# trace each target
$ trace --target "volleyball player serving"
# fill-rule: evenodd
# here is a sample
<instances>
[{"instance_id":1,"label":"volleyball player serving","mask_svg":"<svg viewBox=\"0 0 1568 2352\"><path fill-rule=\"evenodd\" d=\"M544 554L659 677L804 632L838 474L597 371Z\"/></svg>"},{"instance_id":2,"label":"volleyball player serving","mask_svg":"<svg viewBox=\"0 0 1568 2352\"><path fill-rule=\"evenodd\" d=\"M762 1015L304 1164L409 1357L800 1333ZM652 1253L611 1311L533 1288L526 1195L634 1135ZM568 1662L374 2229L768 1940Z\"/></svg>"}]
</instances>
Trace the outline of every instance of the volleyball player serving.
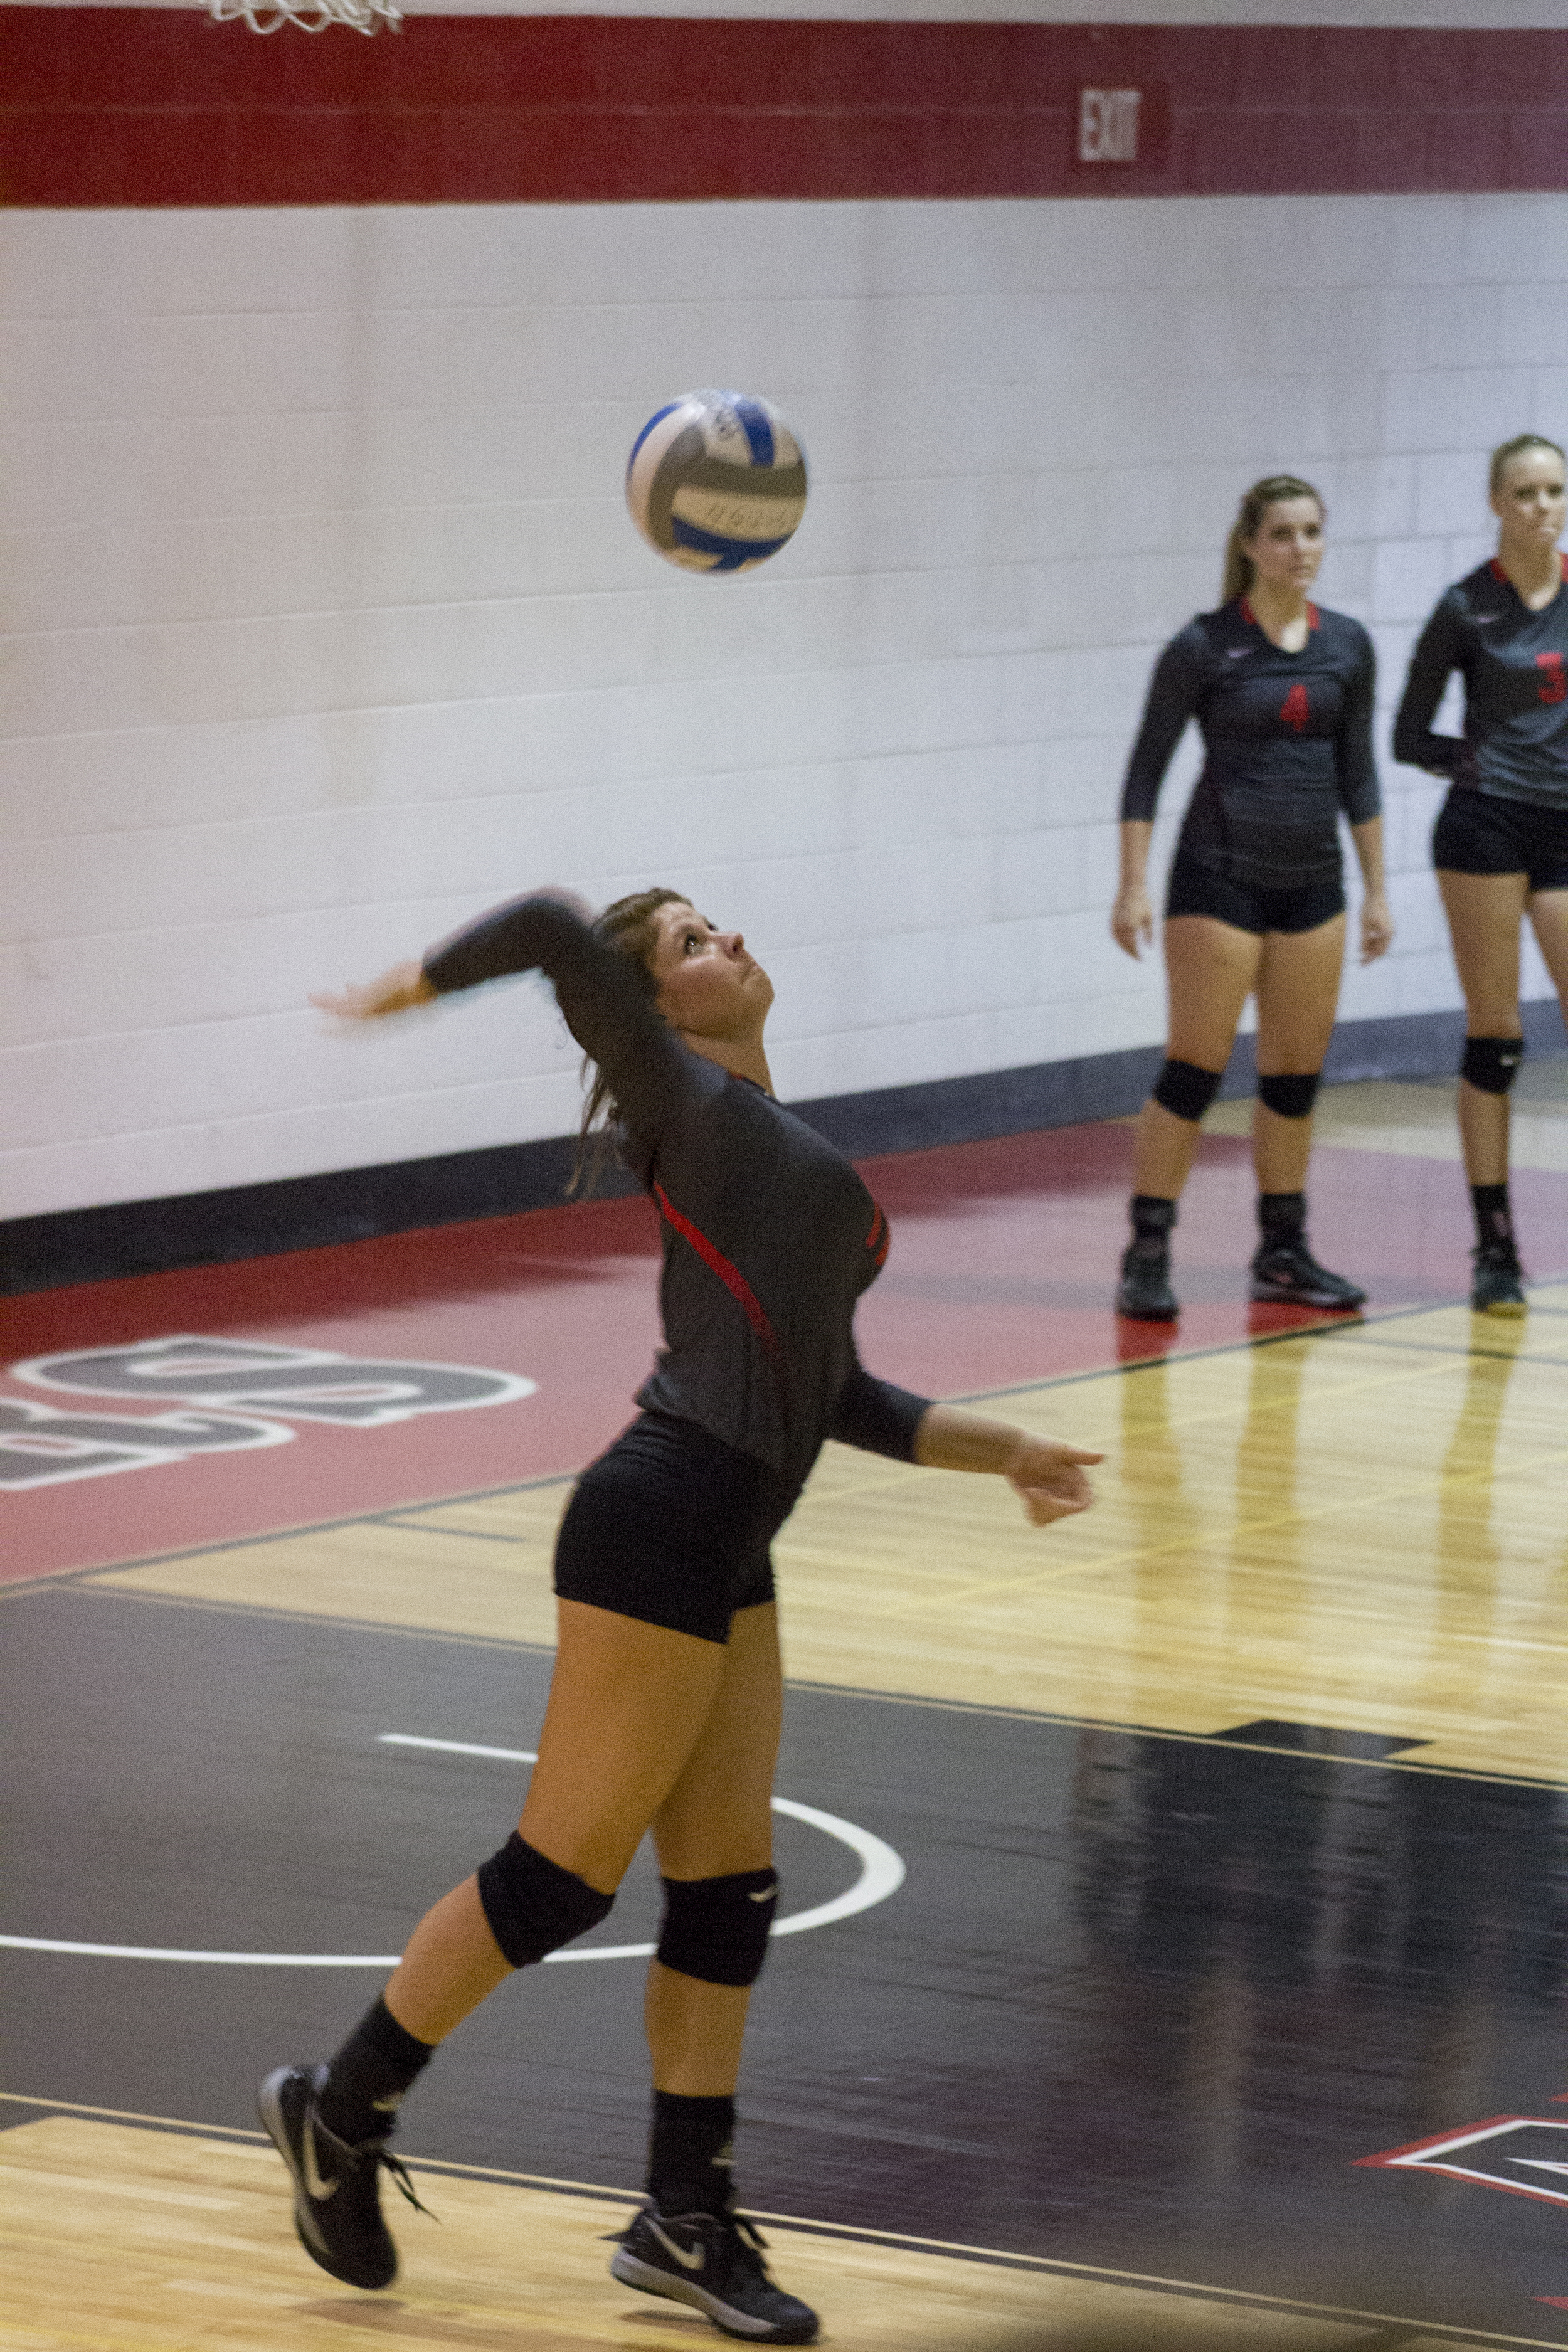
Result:
<instances>
[{"instance_id":1,"label":"volleyball player serving","mask_svg":"<svg viewBox=\"0 0 1568 2352\"><path fill-rule=\"evenodd\" d=\"M1444 593L1416 644L1395 726L1394 757L1452 780L1434 832L1433 852L1467 1009L1467 1036L1458 1087L1458 1121L1476 1224L1471 1303L1478 1311L1517 1317L1526 1309L1509 1198L1509 1093L1524 1051L1519 1006L1521 936L1526 912L1564 1011L1568 1016L1568 562L1557 551L1565 523L1564 452L1540 436L1526 433L1500 446L1490 459L1490 504L1500 523L1497 555ZM1464 736L1431 731L1450 674L1457 669L1465 682Z\"/></svg>"},{"instance_id":2,"label":"volleyball player serving","mask_svg":"<svg viewBox=\"0 0 1568 2352\"><path fill-rule=\"evenodd\" d=\"M1332 1310L1358 1308L1365 1292L1316 1263L1307 1245L1305 1182L1320 1074L1335 1018L1347 923L1337 818L1347 814L1364 881L1360 939L1363 962L1384 954L1394 935L1384 885L1381 808L1371 744L1375 660L1368 634L1354 621L1308 601L1322 555L1324 504L1308 482L1275 475L1247 491L1227 543L1222 607L1190 623L1160 656L1125 782L1121 808L1121 874L1110 927L1119 944L1134 959L1153 936L1146 875L1152 821L1162 780L1188 719L1198 719L1205 755L1171 867L1163 931L1169 1001L1167 1058L1138 1122L1131 1243L1122 1258L1117 1310L1127 1318L1170 1322L1179 1311L1170 1279L1170 1239L1203 1117L1215 1096L1248 994L1257 995L1258 1076L1252 1129L1261 1235L1249 1269L1251 1299Z\"/></svg>"},{"instance_id":3,"label":"volleyball player serving","mask_svg":"<svg viewBox=\"0 0 1568 2352\"><path fill-rule=\"evenodd\" d=\"M1038 1527L1088 1507L1089 1453L919 1397L875 1378L858 1362L852 1313L888 1252L886 1220L848 1160L773 1098L763 1034L773 990L738 932L719 933L676 892L654 889L620 900L595 923L580 902L550 892L504 905L426 957L321 1004L356 1021L388 1016L437 996L540 967L598 1076L583 1124L607 1109L625 1157L662 1212L664 1347L637 1399L641 1414L581 1479L563 1523L554 1559L560 1638L536 1763L518 1830L420 1921L384 1991L329 2065L280 2067L261 2087L260 2113L294 2177L296 2229L307 2252L339 2280L372 2289L391 2283L397 2255L378 2208L379 2170L409 2184L386 2144L399 2102L443 2039L510 1972L542 1958L603 1920L645 1831L652 1830L666 1903L644 2008L655 2083L647 2197L610 2265L619 2281L701 2309L725 2332L760 2343L808 2343L816 2315L768 2276L756 2231L731 2205L733 2094L750 1990L762 1967L778 1889L772 1865L770 1795L781 1721L781 1670L769 1548L827 1436L902 1461L1006 1477Z\"/></svg>"}]
</instances>

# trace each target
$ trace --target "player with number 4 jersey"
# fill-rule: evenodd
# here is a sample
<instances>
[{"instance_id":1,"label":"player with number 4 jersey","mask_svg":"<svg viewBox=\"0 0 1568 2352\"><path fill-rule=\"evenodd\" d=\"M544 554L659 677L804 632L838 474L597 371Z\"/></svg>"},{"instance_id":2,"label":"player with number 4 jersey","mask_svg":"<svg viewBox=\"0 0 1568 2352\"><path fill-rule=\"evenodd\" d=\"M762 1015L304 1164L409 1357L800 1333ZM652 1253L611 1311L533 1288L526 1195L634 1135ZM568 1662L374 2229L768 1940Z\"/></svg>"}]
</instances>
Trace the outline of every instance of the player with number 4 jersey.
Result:
<instances>
[{"instance_id":1,"label":"player with number 4 jersey","mask_svg":"<svg viewBox=\"0 0 1568 2352\"><path fill-rule=\"evenodd\" d=\"M1123 1256L1117 1309L1133 1319L1171 1322L1179 1312L1169 1277L1170 1239L1203 1117L1216 1093L1248 994L1257 995L1258 1083L1252 1129L1261 1237L1249 1271L1252 1300L1342 1311L1360 1307L1365 1293L1317 1263L1306 1245L1304 1186L1314 1102L1337 1005L1346 925L1339 823L1348 818L1363 870L1362 960L1382 954L1393 935L1383 883L1380 803L1371 742L1375 658L1366 631L1348 616L1319 608L1307 596L1321 558L1324 508L1310 484L1279 475L1247 491L1227 545L1224 604L1188 624L1161 655L1127 773L1121 804L1121 878L1110 929L1134 959L1153 936L1145 873L1160 783L1188 720L1198 720L1205 754L1171 867L1163 931L1171 1009L1167 1059L1140 1118L1130 1244Z\"/></svg>"}]
</instances>

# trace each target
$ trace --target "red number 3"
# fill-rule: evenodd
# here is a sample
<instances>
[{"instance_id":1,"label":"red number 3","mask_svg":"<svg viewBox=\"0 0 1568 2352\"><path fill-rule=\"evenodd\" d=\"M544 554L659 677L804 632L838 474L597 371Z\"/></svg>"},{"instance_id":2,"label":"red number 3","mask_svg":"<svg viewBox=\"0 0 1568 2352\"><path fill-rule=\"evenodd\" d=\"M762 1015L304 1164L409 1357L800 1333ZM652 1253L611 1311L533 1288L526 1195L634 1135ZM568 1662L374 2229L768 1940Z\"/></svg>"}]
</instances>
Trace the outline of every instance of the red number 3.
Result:
<instances>
[{"instance_id":1,"label":"red number 3","mask_svg":"<svg viewBox=\"0 0 1568 2352\"><path fill-rule=\"evenodd\" d=\"M1545 652L1535 656L1536 666L1544 673L1538 689L1538 700L1543 704L1557 704L1568 699L1568 677L1564 670L1564 656L1559 652Z\"/></svg>"},{"instance_id":2,"label":"red number 3","mask_svg":"<svg viewBox=\"0 0 1568 2352\"><path fill-rule=\"evenodd\" d=\"M1279 719L1300 734L1310 721L1311 707L1306 685L1299 681L1291 686L1279 713ZM1563 682L1563 692L1549 698L1560 699L1568 694L1568 682Z\"/></svg>"}]
</instances>

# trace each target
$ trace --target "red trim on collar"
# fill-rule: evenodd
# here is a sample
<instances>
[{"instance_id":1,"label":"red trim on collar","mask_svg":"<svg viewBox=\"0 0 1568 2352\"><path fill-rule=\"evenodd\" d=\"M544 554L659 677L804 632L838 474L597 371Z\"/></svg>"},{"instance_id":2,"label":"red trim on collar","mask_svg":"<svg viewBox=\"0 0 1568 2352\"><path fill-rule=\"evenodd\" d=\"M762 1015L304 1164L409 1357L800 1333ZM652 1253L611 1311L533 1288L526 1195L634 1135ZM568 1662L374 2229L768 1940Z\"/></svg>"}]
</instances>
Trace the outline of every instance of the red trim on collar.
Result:
<instances>
[{"instance_id":1,"label":"red trim on collar","mask_svg":"<svg viewBox=\"0 0 1568 2352\"><path fill-rule=\"evenodd\" d=\"M1510 587L1513 584L1498 559L1489 559L1488 569L1500 584ZM1568 583L1568 551L1559 551L1560 570L1563 580Z\"/></svg>"}]
</instances>

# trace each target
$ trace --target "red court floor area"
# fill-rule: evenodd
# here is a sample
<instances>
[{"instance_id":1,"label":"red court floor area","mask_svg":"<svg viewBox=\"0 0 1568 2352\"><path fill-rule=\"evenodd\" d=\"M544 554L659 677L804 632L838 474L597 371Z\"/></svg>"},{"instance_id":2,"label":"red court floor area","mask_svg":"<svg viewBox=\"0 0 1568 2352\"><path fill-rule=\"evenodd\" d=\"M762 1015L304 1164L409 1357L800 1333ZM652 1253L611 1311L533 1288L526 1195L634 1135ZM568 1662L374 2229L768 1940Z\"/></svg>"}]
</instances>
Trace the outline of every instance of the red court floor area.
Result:
<instances>
[{"instance_id":1,"label":"red court floor area","mask_svg":"<svg viewBox=\"0 0 1568 2352\"><path fill-rule=\"evenodd\" d=\"M18 1580L162 1554L572 1472L620 1428L656 1341L657 1217L640 1198L574 1205L286 1255L96 1284L0 1303L0 1577ZM888 1266L859 1310L860 1351L869 1366L912 1388L951 1397L1005 1388L1311 1323L1311 1316L1246 1305L1246 1262L1253 1244L1252 1172L1244 1142L1205 1138L1177 1232L1176 1284L1184 1309L1175 1330L1117 1322L1110 1304L1131 1168L1131 1128L1117 1121L886 1157L863 1167L893 1226ZM1314 1160L1310 1235L1321 1257L1369 1286L1368 1313L1464 1296L1470 1237L1467 1193L1457 1164L1333 1148ZM1527 1265L1537 1278L1568 1269L1568 1176L1526 1171L1515 1176L1514 1199Z\"/></svg>"}]
</instances>

